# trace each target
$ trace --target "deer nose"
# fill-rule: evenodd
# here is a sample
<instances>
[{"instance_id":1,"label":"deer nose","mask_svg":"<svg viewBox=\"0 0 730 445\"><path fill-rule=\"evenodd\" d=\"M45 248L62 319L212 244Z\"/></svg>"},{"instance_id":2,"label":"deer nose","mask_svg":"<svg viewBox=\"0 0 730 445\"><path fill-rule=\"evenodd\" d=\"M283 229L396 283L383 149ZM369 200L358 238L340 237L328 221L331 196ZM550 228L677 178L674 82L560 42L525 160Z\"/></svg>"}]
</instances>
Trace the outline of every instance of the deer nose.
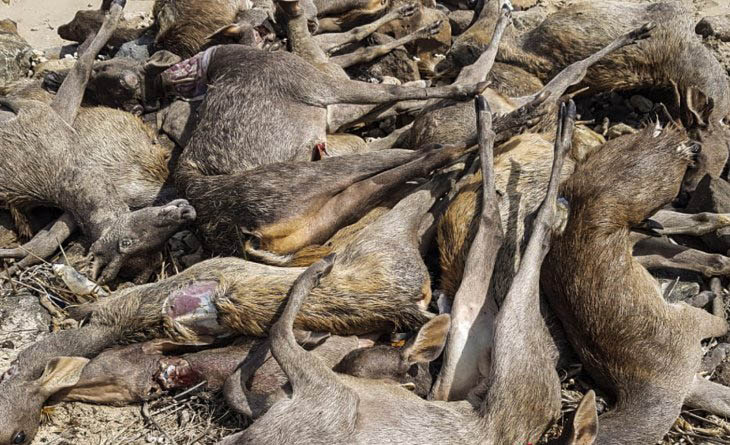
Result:
<instances>
[{"instance_id":1,"label":"deer nose","mask_svg":"<svg viewBox=\"0 0 730 445\"><path fill-rule=\"evenodd\" d=\"M702 148L701 144L697 143L693 143L690 147L690 151L694 154L698 154L701 152Z\"/></svg>"}]
</instances>

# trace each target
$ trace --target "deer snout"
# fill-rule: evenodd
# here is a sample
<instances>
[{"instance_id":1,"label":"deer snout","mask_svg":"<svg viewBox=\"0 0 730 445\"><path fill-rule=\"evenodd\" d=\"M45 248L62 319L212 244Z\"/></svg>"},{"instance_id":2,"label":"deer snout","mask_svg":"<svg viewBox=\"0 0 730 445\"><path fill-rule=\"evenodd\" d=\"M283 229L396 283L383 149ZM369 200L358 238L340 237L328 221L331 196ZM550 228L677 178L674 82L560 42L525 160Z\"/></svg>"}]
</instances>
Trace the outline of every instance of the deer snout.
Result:
<instances>
[{"instance_id":1,"label":"deer snout","mask_svg":"<svg viewBox=\"0 0 730 445\"><path fill-rule=\"evenodd\" d=\"M161 223L179 223L181 224L191 222L195 220L197 216L195 209L187 200L182 199L173 201L168 205L162 208L160 212Z\"/></svg>"}]
</instances>

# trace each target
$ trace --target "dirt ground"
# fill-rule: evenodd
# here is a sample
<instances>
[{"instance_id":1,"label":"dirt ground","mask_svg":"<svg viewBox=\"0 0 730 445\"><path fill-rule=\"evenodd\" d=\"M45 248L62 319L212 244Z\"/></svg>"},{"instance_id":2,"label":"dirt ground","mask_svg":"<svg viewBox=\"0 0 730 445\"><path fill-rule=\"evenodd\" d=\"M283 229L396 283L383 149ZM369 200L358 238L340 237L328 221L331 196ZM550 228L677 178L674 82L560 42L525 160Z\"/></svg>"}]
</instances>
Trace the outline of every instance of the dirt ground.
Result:
<instances>
[{"instance_id":1,"label":"dirt ground","mask_svg":"<svg viewBox=\"0 0 730 445\"><path fill-rule=\"evenodd\" d=\"M57 33L57 27L71 21L78 10L89 9L97 9L102 2L98 0L0 0L0 18L9 18L17 23L20 35L24 37L33 48L42 50L71 43L60 38ZM125 9L125 15L132 16L142 13L150 14L155 0L129 0Z\"/></svg>"},{"instance_id":2,"label":"dirt ground","mask_svg":"<svg viewBox=\"0 0 730 445\"><path fill-rule=\"evenodd\" d=\"M63 403L45 410L45 421L32 445L78 445L171 443L178 444L211 444L242 427L242 420L228 409L218 395L197 391L155 401L146 406L113 407L76 403ZM12 285L0 285L0 371L5 370L20 350L45 335L60 320L52 318L44 307L48 305L46 290L34 281L37 277L28 275ZM97 9L102 0L0 0L0 19L9 18L17 22L20 34L35 48L43 50L71 43L58 38L57 27L71 20L78 9ZM680 418L664 443L730 443L730 425L715 417L701 428L690 424L691 416ZM695 13L697 20L705 16L730 14L730 0L683 0ZM730 43L708 40L707 44L730 73ZM154 0L128 0L125 15L150 14ZM571 0L538 0L535 7L551 11L574 2ZM567 387L581 384L571 380L566 385L564 397L577 394ZM708 438L722 438L720 442L702 441ZM694 437L694 441L687 441L686 437Z\"/></svg>"}]
</instances>

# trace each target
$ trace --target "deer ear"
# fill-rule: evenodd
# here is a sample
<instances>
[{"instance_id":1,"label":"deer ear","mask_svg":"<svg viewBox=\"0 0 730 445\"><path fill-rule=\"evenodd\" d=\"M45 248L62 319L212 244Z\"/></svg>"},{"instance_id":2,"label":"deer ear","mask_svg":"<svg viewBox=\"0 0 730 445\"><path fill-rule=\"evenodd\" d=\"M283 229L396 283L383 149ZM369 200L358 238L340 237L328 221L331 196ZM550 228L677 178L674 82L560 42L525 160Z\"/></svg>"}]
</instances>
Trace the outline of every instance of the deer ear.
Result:
<instances>
[{"instance_id":1,"label":"deer ear","mask_svg":"<svg viewBox=\"0 0 730 445\"><path fill-rule=\"evenodd\" d=\"M38 390L43 396L48 397L63 389L70 388L77 384L81 376L83 370L90 360L82 357L58 357L49 361L41 377L35 382L38 386Z\"/></svg>"},{"instance_id":2,"label":"deer ear","mask_svg":"<svg viewBox=\"0 0 730 445\"><path fill-rule=\"evenodd\" d=\"M190 352L205 346L208 346L212 343L201 341L175 342L170 340L162 339L156 339L145 343L142 346L142 352L147 355L166 354L181 354L186 352Z\"/></svg>"},{"instance_id":3,"label":"deer ear","mask_svg":"<svg viewBox=\"0 0 730 445\"><path fill-rule=\"evenodd\" d=\"M589 445L593 444L597 436L598 424L598 418L597 414L595 393L592 389L582 399L575 413L571 427L570 445Z\"/></svg>"},{"instance_id":4,"label":"deer ear","mask_svg":"<svg viewBox=\"0 0 730 445\"><path fill-rule=\"evenodd\" d=\"M144 70L146 74L156 75L176 64L182 61L180 57L166 50L161 50L154 53L144 64Z\"/></svg>"},{"instance_id":5,"label":"deer ear","mask_svg":"<svg viewBox=\"0 0 730 445\"><path fill-rule=\"evenodd\" d=\"M450 327L450 315L446 314L442 314L433 318L421 328L415 338L408 343L404 348L402 352L402 356L405 361L410 364L421 363L427 363L434 360L440 355L444 348Z\"/></svg>"},{"instance_id":6,"label":"deer ear","mask_svg":"<svg viewBox=\"0 0 730 445\"><path fill-rule=\"evenodd\" d=\"M691 87L684 90L681 100L681 115L682 121L686 128L707 127L710 121L710 116L714 108L714 100L696 87Z\"/></svg>"},{"instance_id":7,"label":"deer ear","mask_svg":"<svg viewBox=\"0 0 730 445\"><path fill-rule=\"evenodd\" d=\"M220 39L227 38L238 39L241 37L243 30L241 26L237 24L230 24L220 28L206 38L209 41L214 41Z\"/></svg>"},{"instance_id":8,"label":"deer ear","mask_svg":"<svg viewBox=\"0 0 730 445\"><path fill-rule=\"evenodd\" d=\"M331 337L331 333L321 332L316 332L300 330L295 329L294 332L295 338L298 344L306 349L310 350L324 343L327 339Z\"/></svg>"}]
</instances>

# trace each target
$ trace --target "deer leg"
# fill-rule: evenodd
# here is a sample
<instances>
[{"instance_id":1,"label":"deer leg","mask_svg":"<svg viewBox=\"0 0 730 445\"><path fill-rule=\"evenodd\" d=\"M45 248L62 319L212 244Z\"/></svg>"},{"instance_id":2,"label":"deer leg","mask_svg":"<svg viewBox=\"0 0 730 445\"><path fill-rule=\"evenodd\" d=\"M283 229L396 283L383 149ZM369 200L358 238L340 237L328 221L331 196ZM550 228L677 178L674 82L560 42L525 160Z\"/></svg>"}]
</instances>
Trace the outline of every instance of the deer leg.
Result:
<instances>
[{"instance_id":1,"label":"deer leg","mask_svg":"<svg viewBox=\"0 0 730 445\"><path fill-rule=\"evenodd\" d=\"M347 224L349 220L362 214L378 203L389 194L393 192L405 182L414 178L427 176L430 172L458 158L465 153L465 146L453 146L446 148L438 148L427 152L423 157L365 179L353 184L331 198L321 207L316 216L310 220L308 226L291 235L303 246L324 242L340 227Z\"/></svg>"},{"instance_id":2,"label":"deer leg","mask_svg":"<svg viewBox=\"0 0 730 445\"><path fill-rule=\"evenodd\" d=\"M400 137L409 131L412 127L412 123L400 128L395 130L385 137L371 141L367 143L369 150L373 151L377 151L387 149L392 149L397 143Z\"/></svg>"},{"instance_id":3,"label":"deer leg","mask_svg":"<svg viewBox=\"0 0 730 445\"><path fill-rule=\"evenodd\" d=\"M575 104L571 101L567 104L561 104L554 148L554 159L546 196L538 211L528 243L516 274L494 323L494 339L491 384L487 395L488 405L487 418L494 416L496 422L508 421L508 417L500 419L513 399L524 400L528 404L536 407L531 418L522 423L523 432L514 434L527 442L537 442L541 434L550 422L560 414L560 380L556 370L556 349L549 331L540 311L540 296L539 287L541 266L550 248L552 235L560 233L565 229L569 212L567 202L558 200L559 183L564 160L571 147L572 135L576 117ZM517 383L530 378L531 385L520 390ZM504 442L514 443L515 439Z\"/></svg>"},{"instance_id":4,"label":"deer leg","mask_svg":"<svg viewBox=\"0 0 730 445\"><path fill-rule=\"evenodd\" d=\"M278 6L284 10L287 17L287 34L291 44L292 52L298 55L313 64L320 63L327 63L328 59L325 53L315 41L308 29L307 19L300 8L298 0L287 0L285 1L277 1Z\"/></svg>"},{"instance_id":5,"label":"deer leg","mask_svg":"<svg viewBox=\"0 0 730 445\"><path fill-rule=\"evenodd\" d=\"M361 41L378 30L382 26L392 21L410 16L414 13L416 9L414 4L406 4L386 14L380 18L372 22L352 29L342 33L334 33L320 34L314 37L315 40L324 51L329 55L333 54L340 50L347 44Z\"/></svg>"},{"instance_id":6,"label":"deer leg","mask_svg":"<svg viewBox=\"0 0 730 445\"><path fill-rule=\"evenodd\" d=\"M509 113L493 117L493 130L496 135L495 145L498 145L508 140L512 137L524 132L524 128L534 126L545 115L545 111L540 107L549 97L548 93L543 92L537 95L529 102L522 105ZM429 112L448 105L443 102L438 102L428 105L423 109L422 114L425 114ZM468 145L472 145L477 143L477 136L474 132L470 138L464 142Z\"/></svg>"},{"instance_id":7,"label":"deer leg","mask_svg":"<svg viewBox=\"0 0 730 445\"><path fill-rule=\"evenodd\" d=\"M95 59L98 54L112 36L119 23L126 0L113 0L110 5L110 9L103 22L101 27L94 37L87 39L88 47L79 57L74 66L64 80L52 102L51 106L60 117L68 124L72 126L81 103Z\"/></svg>"},{"instance_id":8,"label":"deer leg","mask_svg":"<svg viewBox=\"0 0 730 445\"><path fill-rule=\"evenodd\" d=\"M53 358L63 356L92 358L97 355L120 339L120 329L111 326L89 325L78 329L65 330L54 333L38 341L20 353L9 369L0 378L0 382L17 376L28 380L38 378L43 371L47 363Z\"/></svg>"},{"instance_id":9,"label":"deer leg","mask_svg":"<svg viewBox=\"0 0 730 445\"><path fill-rule=\"evenodd\" d=\"M507 6L503 4L490 44L474 63L462 69L453 84L468 84L482 81L486 81L494 63L499 46L505 30L511 21L511 9Z\"/></svg>"},{"instance_id":10,"label":"deer leg","mask_svg":"<svg viewBox=\"0 0 730 445\"><path fill-rule=\"evenodd\" d=\"M564 69L558 74L538 93L520 98L514 99L518 106L531 101L538 95L544 92L548 93L556 100L563 95L569 87L578 83L585 77L588 69L599 60L609 54L618 49L649 37L651 30L656 26L652 23L648 23L618 38L602 49L590 56L580 61L573 63Z\"/></svg>"},{"instance_id":11,"label":"deer leg","mask_svg":"<svg viewBox=\"0 0 730 445\"><path fill-rule=\"evenodd\" d=\"M703 309L690 306L681 302L679 307L684 311L682 315L688 319L689 325L693 326L699 336L699 340L715 337L720 337L726 334L728 330L728 324L725 318L724 302L722 297L723 291L721 283L718 278L712 278L711 283L711 289L714 294L714 298L712 302L712 314Z\"/></svg>"},{"instance_id":12,"label":"deer leg","mask_svg":"<svg viewBox=\"0 0 730 445\"><path fill-rule=\"evenodd\" d=\"M695 214L688 214L665 210L660 210L649 219L660 224L662 227L654 230L661 235L685 235L700 236L711 233L723 228L730 226L730 214L720 214L704 212Z\"/></svg>"},{"instance_id":13,"label":"deer leg","mask_svg":"<svg viewBox=\"0 0 730 445\"><path fill-rule=\"evenodd\" d=\"M312 265L296 279L290 290L287 303L280 317L270 330L271 352L292 386L292 398L275 404L261 419L242 432L226 438L218 445L232 445L240 443L268 443L273 437L286 438L292 434L291 423L307 422L305 429L299 428L296 440L302 443L345 443L354 429L357 416L358 395L341 382L336 375L326 364L313 354L308 352L297 343L293 330L294 320L305 298L318 284L321 278L327 275L334 265L334 255L330 255ZM322 418L327 418L328 422L322 422Z\"/></svg>"},{"instance_id":14,"label":"deer leg","mask_svg":"<svg viewBox=\"0 0 730 445\"><path fill-rule=\"evenodd\" d=\"M377 105L361 105L339 104L328 107L328 132L343 132L350 128L366 125L383 119L401 114L415 114L426 106L429 101L421 100L411 100L391 103L385 103Z\"/></svg>"},{"instance_id":15,"label":"deer leg","mask_svg":"<svg viewBox=\"0 0 730 445\"><path fill-rule=\"evenodd\" d=\"M424 88L412 88L403 86L375 84L350 80L329 79L322 87L321 91L302 99L311 105L323 107L336 104L377 104L405 100L420 100L446 98L461 100L471 99L475 95L487 88L488 83L484 82L473 85L458 85Z\"/></svg>"},{"instance_id":16,"label":"deer leg","mask_svg":"<svg viewBox=\"0 0 730 445\"><path fill-rule=\"evenodd\" d=\"M49 224L36 234L31 240L20 247L11 249L0 249L0 258L13 258L21 260L8 269L11 275L29 266L41 262L52 255L59 247L73 232L77 226L73 218L70 213L66 212L55 221Z\"/></svg>"},{"instance_id":17,"label":"deer leg","mask_svg":"<svg viewBox=\"0 0 730 445\"><path fill-rule=\"evenodd\" d=\"M698 272L710 277L715 276L726 276L730 274L730 258L720 254L711 254L695 249L673 244L659 238L648 238L640 241L635 244L633 253L636 260L647 269L658 269L663 268L687 270Z\"/></svg>"},{"instance_id":18,"label":"deer leg","mask_svg":"<svg viewBox=\"0 0 730 445\"><path fill-rule=\"evenodd\" d=\"M387 54L397 48L420 38L427 38L428 36L437 34L441 25L441 21L436 21L417 30L405 36L387 43L370 47L366 47L360 48L348 54L330 57L330 61L344 68L361 63L365 63Z\"/></svg>"},{"instance_id":19,"label":"deer leg","mask_svg":"<svg viewBox=\"0 0 730 445\"><path fill-rule=\"evenodd\" d=\"M255 415L248 401L248 397L246 391L246 383L271 355L270 350L270 341L267 339L258 345L254 346L246 357L236 370L226 379L223 390L224 397L229 407L235 411L252 419Z\"/></svg>"},{"instance_id":20,"label":"deer leg","mask_svg":"<svg viewBox=\"0 0 730 445\"><path fill-rule=\"evenodd\" d=\"M720 384L707 380L699 375L695 375L690 392L684 400L684 404L692 408L704 410L709 413L724 417L730 420L730 388Z\"/></svg>"},{"instance_id":21,"label":"deer leg","mask_svg":"<svg viewBox=\"0 0 730 445\"><path fill-rule=\"evenodd\" d=\"M318 399L324 394L330 394L327 404L335 410L338 404L347 404L351 406L357 403L357 395L341 383L333 371L329 368L315 355L307 351L297 343L293 330L294 321L298 312L306 297L332 269L334 263L335 255L331 254L311 266L297 278L290 290L287 303L280 317L270 330L271 352L288 378L293 390L293 397L312 395ZM354 424L355 412L351 418L342 418L341 421L350 427Z\"/></svg>"},{"instance_id":22,"label":"deer leg","mask_svg":"<svg viewBox=\"0 0 730 445\"><path fill-rule=\"evenodd\" d=\"M483 96L478 96L476 100L478 142L483 176L482 185L483 189L482 210L478 230L470 247L465 266L462 282L454 298L451 312L452 320L441 371L431 392L431 398L438 400L446 400L465 395L458 392L467 388L452 388L458 370L461 378L470 379L472 384L479 379L473 373L479 369L473 359L478 358L473 354L463 354L469 343L473 343L477 338L483 340L492 330L497 308L494 300L488 300L488 291L496 256L503 239L503 234L494 180L493 149L495 135L492 131L492 120L487 101ZM483 334L478 336L469 335L472 330L479 330ZM469 375L462 368L471 368Z\"/></svg>"}]
</instances>

